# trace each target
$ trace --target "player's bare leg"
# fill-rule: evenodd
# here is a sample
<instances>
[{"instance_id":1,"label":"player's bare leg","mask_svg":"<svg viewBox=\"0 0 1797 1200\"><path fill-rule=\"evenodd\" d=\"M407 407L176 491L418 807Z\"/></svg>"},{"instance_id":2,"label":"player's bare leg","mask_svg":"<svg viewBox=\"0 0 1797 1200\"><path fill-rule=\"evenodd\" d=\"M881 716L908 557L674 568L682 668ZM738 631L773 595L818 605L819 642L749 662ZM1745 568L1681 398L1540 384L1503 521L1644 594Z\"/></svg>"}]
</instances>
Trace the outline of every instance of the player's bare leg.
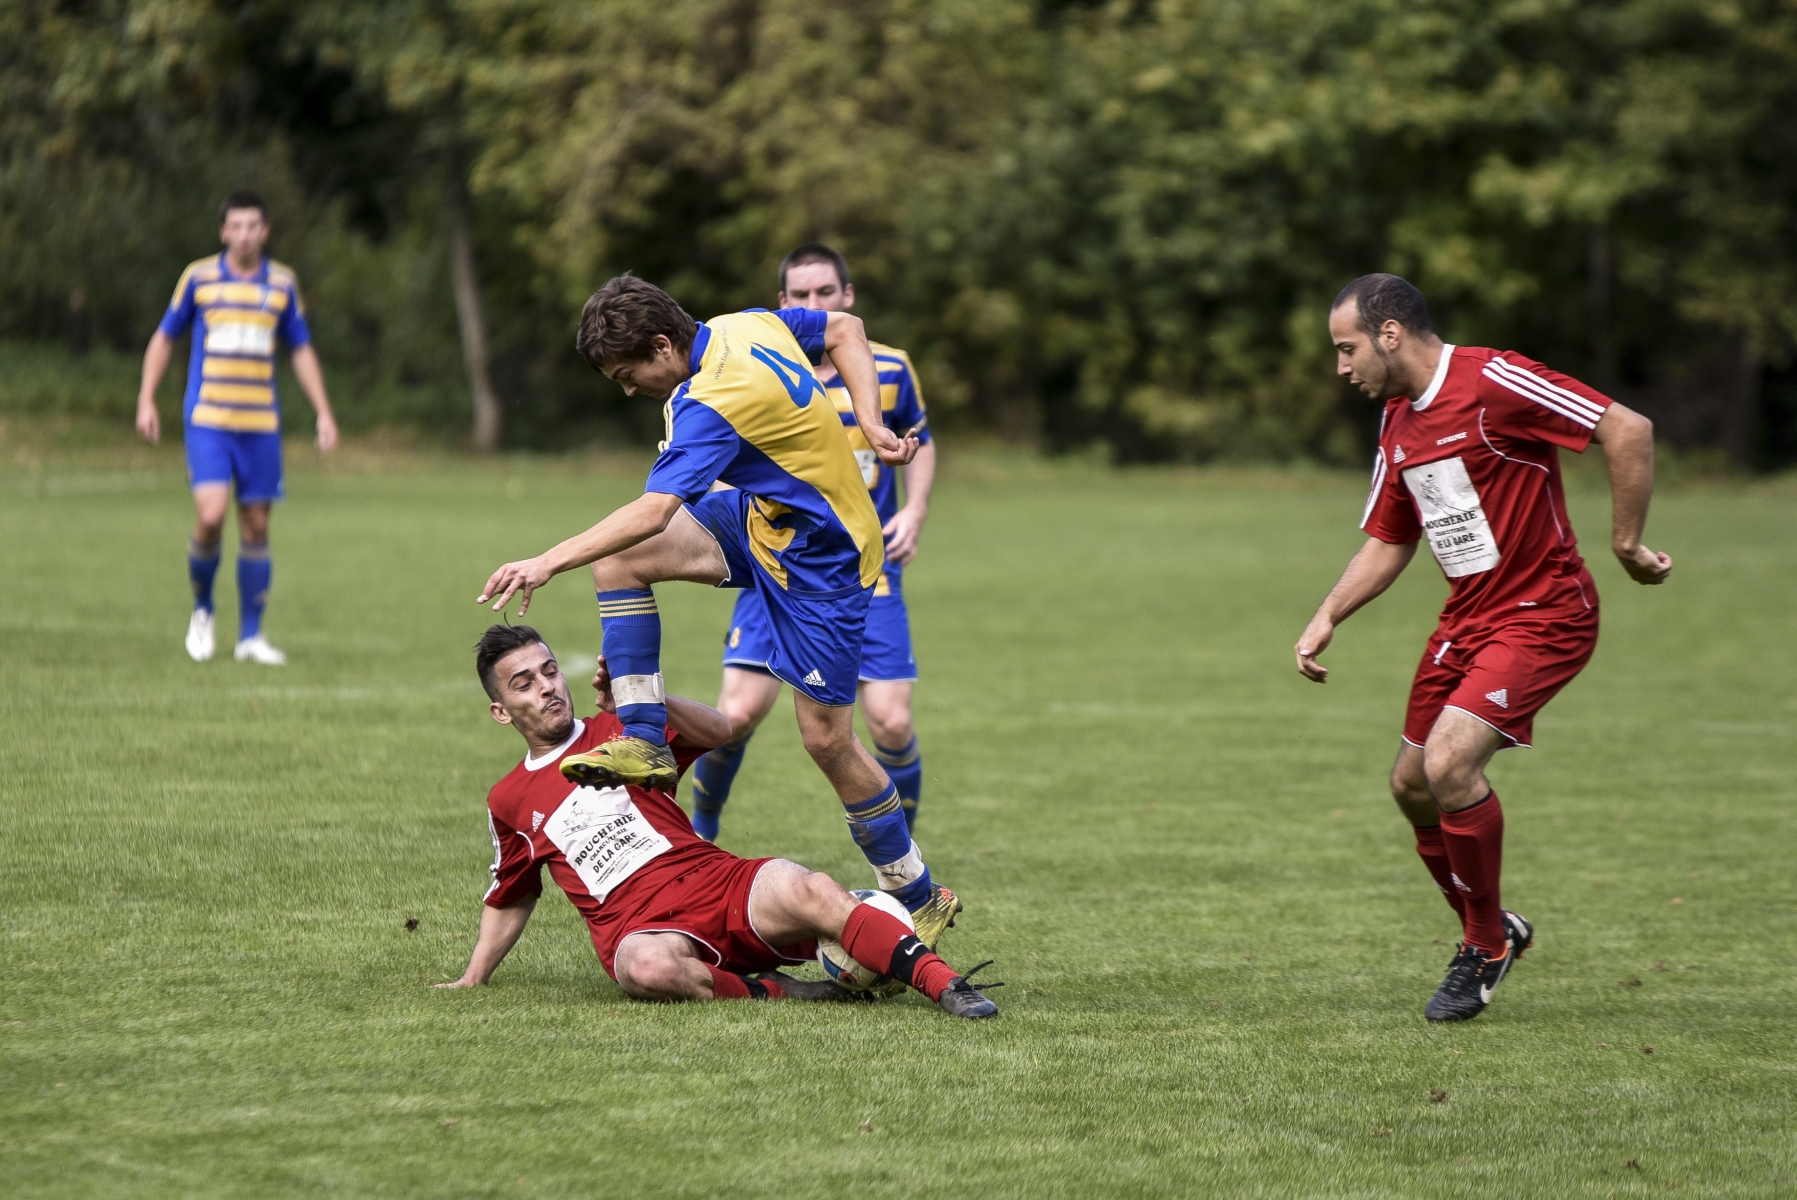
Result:
<instances>
[{"instance_id":1,"label":"player's bare leg","mask_svg":"<svg viewBox=\"0 0 1797 1200\"><path fill-rule=\"evenodd\" d=\"M1421 774L1440 816L1438 833L1447 859L1449 899L1463 915L1464 938L1444 981L1424 1013L1436 1021L1467 1020L1481 1013L1514 962L1532 941L1533 930L1527 921L1501 908L1500 887L1503 828L1502 807L1484 772L1493 754L1508 741L1499 731L1466 711L1451 706L1443 710L1421 751ZM1407 797L1414 795L1414 747L1406 745L1393 772L1394 796L1404 784ZM1426 837L1419 829L1419 853ZM1433 873L1437 866L1424 855Z\"/></svg>"},{"instance_id":2,"label":"player's bare leg","mask_svg":"<svg viewBox=\"0 0 1797 1200\"><path fill-rule=\"evenodd\" d=\"M665 744L666 700L659 669L660 623L651 587L663 581L685 581L717 586L728 577L728 568L718 543L685 508L677 510L662 531L622 551L593 562L592 573L604 627L603 651L613 671L612 688L626 733L587 754L569 756L561 762L562 773L579 784L597 787L633 785L672 791L679 777L672 753Z\"/></svg>"},{"instance_id":3,"label":"player's bare leg","mask_svg":"<svg viewBox=\"0 0 1797 1200\"><path fill-rule=\"evenodd\" d=\"M732 733L729 741L701 758L693 769L693 826L698 835L715 843L720 832L721 816L753 734L775 705L783 685L776 677L762 671L725 666L717 708L730 722Z\"/></svg>"},{"instance_id":4,"label":"player's bare leg","mask_svg":"<svg viewBox=\"0 0 1797 1200\"><path fill-rule=\"evenodd\" d=\"M691 939L682 934L670 932L644 932L630 935L620 943L614 958L615 977L621 988L632 998L655 1001L707 1000L715 998L713 971Z\"/></svg>"},{"instance_id":5,"label":"player's bare leg","mask_svg":"<svg viewBox=\"0 0 1797 1200\"><path fill-rule=\"evenodd\" d=\"M785 860L774 860L763 866L752 885L749 901L750 924L764 941L776 947L819 938L837 939L859 962L886 966L886 973L921 992L952 1015L974 1019L997 1015L996 1005L934 953L933 943L874 905L862 904L830 877ZM800 998L843 998L834 984L808 984L776 975L771 981Z\"/></svg>"},{"instance_id":6,"label":"player's bare leg","mask_svg":"<svg viewBox=\"0 0 1797 1200\"><path fill-rule=\"evenodd\" d=\"M906 680L878 680L859 683L858 703L874 744L873 753L897 786L908 825L914 827L921 793L922 771L912 714L913 682Z\"/></svg>"},{"instance_id":7,"label":"player's bare leg","mask_svg":"<svg viewBox=\"0 0 1797 1200\"><path fill-rule=\"evenodd\" d=\"M189 571L193 586L195 602L185 640L185 648L195 662L210 661L215 651L215 622L212 590L221 555L223 527L230 504L230 485L223 483L203 483L192 488L196 517L188 549Z\"/></svg>"}]
</instances>

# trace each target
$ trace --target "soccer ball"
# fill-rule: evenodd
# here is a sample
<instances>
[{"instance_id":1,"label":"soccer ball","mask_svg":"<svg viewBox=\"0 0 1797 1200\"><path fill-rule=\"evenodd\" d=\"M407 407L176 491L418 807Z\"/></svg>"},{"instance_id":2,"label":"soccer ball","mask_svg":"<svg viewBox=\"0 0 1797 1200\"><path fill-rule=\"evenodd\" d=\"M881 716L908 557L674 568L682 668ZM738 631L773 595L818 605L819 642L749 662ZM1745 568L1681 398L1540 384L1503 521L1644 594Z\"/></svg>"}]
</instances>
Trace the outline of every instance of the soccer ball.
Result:
<instances>
[{"instance_id":1,"label":"soccer ball","mask_svg":"<svg viewBox=\"0 0 1797 1200\"><path fill-rule=\"evenodd\" d=\"M832 939L818 939L817 960L830 979L849 991L865 991L888 981L888 977L879 970L866 966L852 958L840 943ZM902 905L885 892L871 889L859 889L849 893L863 903L871 904L902 921L910 929L915 929L914 920Z\"/></svg>"}]
</instances>

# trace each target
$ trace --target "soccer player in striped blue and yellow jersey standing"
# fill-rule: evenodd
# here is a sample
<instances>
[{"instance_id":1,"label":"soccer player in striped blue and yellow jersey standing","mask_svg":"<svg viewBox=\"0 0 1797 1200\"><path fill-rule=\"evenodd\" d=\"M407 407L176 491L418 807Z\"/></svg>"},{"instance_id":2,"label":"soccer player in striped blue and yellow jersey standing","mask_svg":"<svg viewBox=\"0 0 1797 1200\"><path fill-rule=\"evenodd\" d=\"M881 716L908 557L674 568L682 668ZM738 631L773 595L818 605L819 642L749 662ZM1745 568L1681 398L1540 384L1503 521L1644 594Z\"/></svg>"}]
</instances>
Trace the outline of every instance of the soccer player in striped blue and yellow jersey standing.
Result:
<instances>
[{"instance_id":1,"label":"soccer player in striped blue and yellow jersey standing","mask_svg":"<svg viewBox=\"0 0 1797 1200\"><path fill-rule=\"evenodd\" d=\"M321 452L330 452L338 435L293 271L262 254L270 231L264 202L254 193L241 190L228 196L220 206L220 238L225 251L189 264L145 353L136 417L137 431L154 444L162 432L154 395L172 357L175 341L192 329L192 343L183 407L184 442L196 520L187 555L195 603L184 645L194 661L208 661L214 653L214 581L219 564L224 521L235 487L240 540L237 568L240 620L235 659L278 666L286 659L262 634L262 618L273 574L268 539L270 508L283 494L279 409L275 381L275 350L278 340L291 348L291 366L316 414L316 442Z\"/></svg>"},{"instance_id":2,"label":"soccer player in striped blue and yellow jersey standing","mask_svg":"<svg viewBox=\"0 0 1797 1200\"><path fill-rule=\"evenodd\" d=\"M607 283L584 307L576 345L588 362L632 393L666 398L667 439L638 499L533 559L505 564L491 575L479 598L499 608L520 593L522 616L532 592L563 571L591 563L603 624L603 644L623 733L591 751L562 759L561 772L586 786L675 788L679 772L666 740L666 702L659 661L661 625L652 584L675 579L755 591L768 610L771 650L766 669L794 689L796 713L806 748L840 797L851 832L882 888L912 913L920 939L929 943L961 907L953 892L935 885L907 824L892 778L854 735L853 715L867 616L886 558L880 521L836 410L811 367L828 358L845 382L856 423L876 458L887 467L908 464L919 450L918 440L893 433L880 419L879 371L861 322L850 313L797 308L726 313L700 325L661 289L626 274Z\"/></svg>"},{"instance_id":3,"label":"soccer player in striped blue and yellow jersey standing","mask_svg":"<svg viewBox=\"0 0 1797 1200\"><path fill-rule=\"evenodd\" d=\"M859 674L858 701L874 742L873 753L893 780L907 823L914 825L924 773L912 719L912 695L917 676L901 574L916 552L918 537L927 516L936 463L936 448L925 422L925 411L914 367L905 351L870 341L878 373L882 423L897 436L914 431L920 443L916 457L903 467L888 466L874 453L858 425L843 377L826 363L815 369L836 409L882 526L886 557L869 606ZM773 631L766 604L756 591L740 593L725 640L723 681L717 708L732 722L732 741L708 754L694 766L693 823L700 835L715 842L723 809L753 733L777 701L783 684L766 666L773 654ZM780 265L780 307L846 311L855 299L847 262L839 252L821 243L807 243L792 251ZM903 472L904 504L899 503L899 473Z\"/></svg>"}]
</instances>

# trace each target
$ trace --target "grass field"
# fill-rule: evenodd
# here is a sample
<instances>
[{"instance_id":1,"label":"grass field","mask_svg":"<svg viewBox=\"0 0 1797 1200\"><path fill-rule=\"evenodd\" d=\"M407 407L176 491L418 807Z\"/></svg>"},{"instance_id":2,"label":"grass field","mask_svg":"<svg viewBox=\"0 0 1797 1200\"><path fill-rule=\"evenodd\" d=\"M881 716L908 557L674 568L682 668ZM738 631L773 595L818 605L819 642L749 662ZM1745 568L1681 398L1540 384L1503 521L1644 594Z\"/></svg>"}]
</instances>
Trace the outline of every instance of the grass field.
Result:
<instances>
[{"instance_id":1,"label":"grass field","mask_svg":"<svg viewBox=\"0 0 1797 1200\"><path fill-rule=\"evenodd\" d=\"M1679 562L1667 588L1629 586L1606 554L1607 497L1587 481L1572 499L1606 603L1598 658L1537 724L1538 750L1501 755L1493 771L1510 816L1505 901L1538 922L1539 943L1481 1020L1443 1029L1421 1020L1455 930L1383 788L1408 678L1444 586L1426 561L1341 632L1323 689L1296 676L1287 649L1354 545L1364 482L1338 474L1119 473L998 456L952 458L909 586L924 676L917 713L928 773L918 839L969 909L943 946L954 961L997 958L1001 1020L955 1024L915 997L858 1009L744 1003L662 1008L630 1002L604 976L570 906L552 895L489 989L433 992L466 962L490 856L483 791L519 757L521 743L487 719L468 651L485 620L471 600L489 568L583 526L640 487L641 465L353 456L325 473L296 445L276 537L270 636L293 660L280 670L184 658L186 496L172 451L109 457L13 452L0 473L0 564L13 598L0 622L3 955L0 959L0 1166L8 1196L1587 1196L1796 1194L1797 830L1797 491L1789 483L1676 490L1657 501L1649 539ZM725 819L724 846L790 856L864 887L868 874L783 708L755 744ZM662 588L670 688L710 700L729 596L678 584ZM598 649L598 618L581 580L563 578L530 614L568 660ZM221 636L236 616L229 563L221 574Z\"/></svg>"}]
</instances>

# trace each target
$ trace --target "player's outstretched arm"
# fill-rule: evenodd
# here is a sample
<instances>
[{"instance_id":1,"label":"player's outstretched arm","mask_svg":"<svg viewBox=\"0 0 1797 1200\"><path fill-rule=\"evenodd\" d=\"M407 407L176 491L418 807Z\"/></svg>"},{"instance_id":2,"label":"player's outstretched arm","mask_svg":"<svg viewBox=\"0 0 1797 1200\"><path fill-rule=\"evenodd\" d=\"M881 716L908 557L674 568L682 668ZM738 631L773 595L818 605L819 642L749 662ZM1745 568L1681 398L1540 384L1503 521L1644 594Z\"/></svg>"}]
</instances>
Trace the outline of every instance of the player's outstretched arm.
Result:
<instances>
[{"instance_id":1,"label":"player's outstretched arm","mask_svg":"<svg viewBox=\"0 0 1797 1200\"><path fill-rule=\"evenodd\" d=\"M729 741L732 730L729 720L713 707L682 697L668 695L665 700L669 725L689 747L713 749ZM604 712L616 712L616 702L611 690L611 678L606 658L602 655L597 658L592 684L597 694L599 709Z\"/></svg>"},{"instance_id":2,"label":"player's outstretched arm","mask_svg":"<svg viewBox=\"0 0 1797 1200\"><path fill-rule=\"evenodd\" d=\"M481 986L486 983L521 935L537 902L533 898L502 909L483 904L478 940L466 970L458 980L433 985L442 989Z\"/></svg>"},{"instance_id":3,"label":"player's outstretched arm","mask_svg":"<svg viewBox=\"0 0 1797 1200\"><path fill-rule=\"evenodd\" d=\"M1627 573L1637 582L1648 586L1664 582L1672 568L1671 556L1652 551L1640 542L1653 490L1654 456L1652 421L1620 404L1611 403L1597 423L1593 437L1604 447L1611 484L1613 503L1613 551Z\"/></svg>"},{"instance_id":4,"label":"player's outstretched arm","mask_svg":"<svg viewBox=\"0 0 1797 1200\"><path fill-rule=\"evenodd\" d=\"M520 617L528 610L532 593L559 573L621 552L663 531L681 506L682 498L665 493L647 492L586 531L568 539L535 558L506 564L492 574L475 602L483 604L494 597L493 611L502 611L514 594L522 593Z\"/></svg>"},{"instance_id":5,"label":"player's outstretched arm","mask_svg":"<svg viewBox=\"0 0 1797 1200\"><path fill-rule=\"evenodd\" d=\"M829 312L825 331L825 352L849 391L857 423L869 445L883 462L894 466L909 463L918 451L919 443L915 437L899 438L884 426L880 402L878 369L861 320L847 312Z\"/></svg>"},{"instance_id":6,"label":"player's outstretched arm","mask_svg":"<svg viewBox=\"0 0 1797 1200\"><path fill-rule=\"evenodd\" d=\"M1352 559L1336 584L1317 611L1294 648L1298 670L1307 678L1319 683L1325 682L1329 671L1315 660L1329 645L1337 625L1389 588L1415 555L1417 542L1389 543L1370 537Z\"/></svg>"},{"instance_id":7,"label":"player's outstretched arm","mask_svg":"<svg viewBox=\"0 0 1797 1200\"><path fill-rule=\"evenodd\" d=\"M173 341L159 329L152 336L145 352L142 369L135 421L136 431L153 445L160 442L160 419L155 400L155 393L165 373L172 356Z\"/></svg>"}]
</instances>

